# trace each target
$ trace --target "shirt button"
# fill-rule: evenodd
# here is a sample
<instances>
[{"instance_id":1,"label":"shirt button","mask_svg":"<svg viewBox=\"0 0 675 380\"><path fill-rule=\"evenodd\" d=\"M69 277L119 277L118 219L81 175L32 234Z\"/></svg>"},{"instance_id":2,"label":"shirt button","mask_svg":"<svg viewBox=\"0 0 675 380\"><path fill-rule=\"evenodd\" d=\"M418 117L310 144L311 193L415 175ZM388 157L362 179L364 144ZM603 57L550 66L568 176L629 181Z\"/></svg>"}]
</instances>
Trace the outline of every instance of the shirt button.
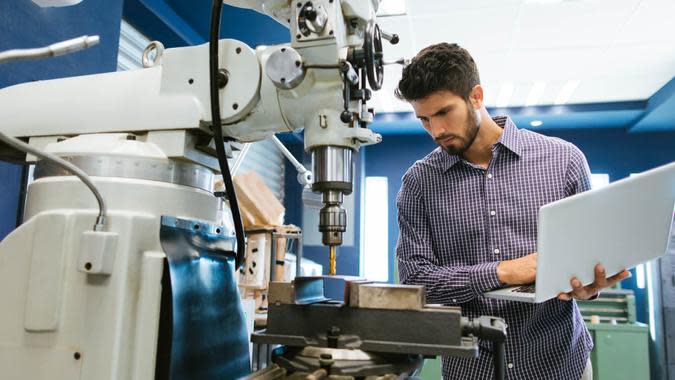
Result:
<instances>
[{"instance_id":1,"label":"shirt button","mask_svg":"<svg viewBox=\"0 0 675 380\"><path fill-rule=\"evenodd\" d=\"M497 248L494 249L494 254L499 254L500 252L501 251Z\"/></svg>"},{"instance_id":2,"label":"shirt button","mask_svg":"<svg viewBox=\"0 0 675 380\"><path fill-rule=\"evenodd\" d=\"M497 215L496 214L496 212L497 211L494 210L490 211L490 215L493 216Z\"/></svg>"},{"instance_id":3,"label":"shirt button","mask_svg":"<svg viewBox=\"0 0 675 380\"><path fill-rule=\"evenodd\" d=\"M487 176L488 179L492 179L493 178L493 174L492 173L488 173Z\"/></svg>"},{"instance_id":4,"label":"shirt button","mask_svg":"<svg viewBox=\"0 0 675 380\"><path fill-rule=\"evenodd\" d=\"M509 364L507 365L509 369L511 369L515 366L511 363L507 363Z\"/></svg>"}]
</instances>

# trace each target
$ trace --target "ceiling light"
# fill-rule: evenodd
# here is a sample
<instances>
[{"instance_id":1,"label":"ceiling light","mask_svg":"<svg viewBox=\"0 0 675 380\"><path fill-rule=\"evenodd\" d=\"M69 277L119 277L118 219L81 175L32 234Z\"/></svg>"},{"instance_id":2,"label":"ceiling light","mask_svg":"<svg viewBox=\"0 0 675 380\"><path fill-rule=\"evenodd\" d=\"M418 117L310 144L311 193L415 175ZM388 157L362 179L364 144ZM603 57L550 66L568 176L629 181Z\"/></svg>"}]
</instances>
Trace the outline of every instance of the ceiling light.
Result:
<instances>
[{"instance_id":1,"label":"ceiling light","mask_svg":"<svg viewBox=\"0 0 675 380\"><path fill-rule=\"evenodd\" d=\"M566 0L525 0L525 4L555 4L564 2Z\"/></svg>"},{"instance_id":2,"label":"ceiling light","mask_svg":"<svg viewBox=\"0 0 675 380\"><path fill-rule=\"evenodd\" d=\"M546 82L535 82L530 91L527 97L525 104L526 107L533 106L539 104L541 97L543 94L546 86Z\"/></svg>"},{"instance_id":3,"label":"ceiling light","mask_svg":"<svg viewBox=\"0 0 675 380\"><path fill-rule=\"evenodd\" d=\"M33 0L33 2L39 6L44 8L47 7L66 7L68 6L75 5L81 2L83 0Z\"/></svg>"},{"instance_id":4,"label":"ceiling light","mask_svg":"<svg viewBox=\"0 0 675 380\"><path fill-rule=\"evenodd\" d=\"M496 106L498 108L506 108L508 105L512 95L514 91L514 85L511 83L504 83L501 88L497 99Z\"/></svg>"},{"instance_id":5,"label":"ceiling light","mask_svg":"<svg viewBox=\"0 0 675 380\"><path fill-rule=\"evenodd\" d=\"M533 127L539 127L543 125L543 121L539 120L534 120L530 122L530 125Z\"/></svg>"},{"instance_id":6,"label":"ceiling light","mask_svg":"<svg viewBox=\"0 0 675 380\"><path fill-rule=\"evenodd\" d=\"M389 16L404 15L407 13L406 8L406 0L383 0L380 4L378 9L377 16Z\"/></svg>"},{"instance_id":7,"label":"ceiling light","mask_svg":"<svg viewBox=\"0 0 675 380\"><path fill-rule=\"evenodd\" d=\"M570 99L579 85L581 80L569 80L563 87L558 94L555 101L555 105L563 105L567 103Z\"/></svg>"}]
</instances>

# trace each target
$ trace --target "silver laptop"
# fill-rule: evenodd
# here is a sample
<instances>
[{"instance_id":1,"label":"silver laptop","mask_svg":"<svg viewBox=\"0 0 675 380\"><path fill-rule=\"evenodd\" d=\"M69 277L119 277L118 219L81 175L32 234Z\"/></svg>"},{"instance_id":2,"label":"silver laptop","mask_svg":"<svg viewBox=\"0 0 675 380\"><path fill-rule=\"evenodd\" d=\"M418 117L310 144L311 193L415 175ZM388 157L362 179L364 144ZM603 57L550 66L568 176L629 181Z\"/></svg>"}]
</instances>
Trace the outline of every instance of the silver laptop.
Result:
<instances>
[{"instance_id":1,"label":"silver laptop","mask_svg":"<svg viewBox=\"0 0 675 380\"><path fill-rule=\"evenodd\" d=\"M675 232L673 228L675 212L675 162L636 175L613 183L603 188L586 192L548 204L540 208L538 223L538 255L536 285L509 287L486 292L485 297L498 299L539 303L555 297L560 293L571 291L570 279L575 276L585 285L594 282L594 267L598 262L603 265L608 276L663 255L667 252L671 235Z\"/></svg>"}]
</instances>

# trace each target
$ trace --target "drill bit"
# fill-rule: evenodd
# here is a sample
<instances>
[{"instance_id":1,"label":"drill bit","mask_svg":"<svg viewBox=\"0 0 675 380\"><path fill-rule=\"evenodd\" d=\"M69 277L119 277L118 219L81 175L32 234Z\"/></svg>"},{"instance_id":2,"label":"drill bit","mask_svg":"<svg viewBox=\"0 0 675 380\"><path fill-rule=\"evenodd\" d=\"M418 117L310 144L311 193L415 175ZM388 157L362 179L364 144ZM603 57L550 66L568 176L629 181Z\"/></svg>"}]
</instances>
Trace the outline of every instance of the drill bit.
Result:
<instances>
[{"instance_id":1,"label":"drill bit","mask_svg":"<svg viewBox=\"0 0 675 380\"><path fill-rule=\"evenodd\" d=\"M336 275L336 246L330 244L329 249L329 275Z\"/></svg>"}]
</instances>

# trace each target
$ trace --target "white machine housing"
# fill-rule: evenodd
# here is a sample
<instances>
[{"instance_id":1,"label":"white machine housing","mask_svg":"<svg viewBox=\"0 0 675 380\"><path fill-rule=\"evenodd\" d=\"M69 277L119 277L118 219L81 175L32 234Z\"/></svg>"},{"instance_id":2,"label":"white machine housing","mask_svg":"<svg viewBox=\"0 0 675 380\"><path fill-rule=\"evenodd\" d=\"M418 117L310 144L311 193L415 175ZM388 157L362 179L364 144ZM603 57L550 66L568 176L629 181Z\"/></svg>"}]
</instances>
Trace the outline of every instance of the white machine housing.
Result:
<instances>
[{"instance_id":1,"label":"white machine housing","mask_svg":"<svg viewBox=\"0 0 675 380\"><path fill-rule=\"evenodd\" d=\"M219 225L218 202L207 185L218 164L213 156L209 99L208 45L202 45L165 50L152 65L143 69L27 83L0 90L0 118L5 134L27 140L31 145L67 158L98 159L130 169L148 164L150 168L194 165L186 174L205 180L196 185L160 180L147 173L139 176L92 176L108 205L107 231L93 240L89 234L98 210L94 197L73 175L41 177L29 185L23 223L0 243L0 379L88 379L148 379L154 377L160 307L161 281L165 256L159 241L160 217L167 215ZM283 48L292 48L300 54L304 65L336 65L346 60L349 49L363 46L364 28L374 19L379 0L316 0L326 11L331 29L320 35L299 38L291 21L291 45L250 48L238 40L220 40L220 66L228 72L228 84L219 91L223 134L242 142L263 140L277 133L305 129L305 147L309 150L330 147L356 151L360 146L380 142L380 136L359 124L361 115L367 115L362 102L350 101L348 110L358 117L351 123L342 122L344 80L337 69L307 69L303 81L293 89L279 89L268 77L266 63L271 54ZM280 21L297 19L297 7L292 2L231 0L225 2L262 11ZM36 162L30 154L25 160ZM348 167L352 161L339 162Z\"/></svg>"}]
</instances>

